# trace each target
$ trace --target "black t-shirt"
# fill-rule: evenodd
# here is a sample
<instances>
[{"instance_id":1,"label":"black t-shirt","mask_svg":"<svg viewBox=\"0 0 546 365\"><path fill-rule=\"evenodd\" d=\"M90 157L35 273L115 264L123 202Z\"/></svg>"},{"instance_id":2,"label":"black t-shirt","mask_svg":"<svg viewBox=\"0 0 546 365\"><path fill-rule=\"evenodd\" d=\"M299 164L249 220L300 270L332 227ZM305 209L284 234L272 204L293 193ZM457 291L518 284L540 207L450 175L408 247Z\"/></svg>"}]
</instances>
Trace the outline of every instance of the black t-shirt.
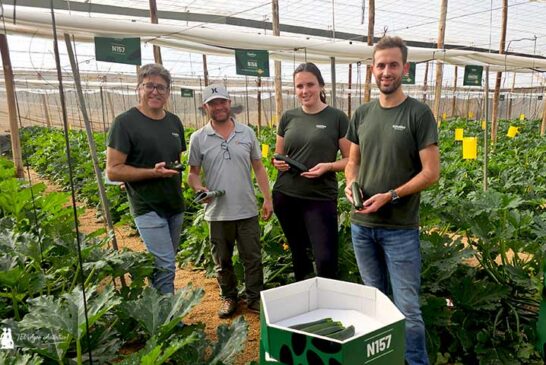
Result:
<instances>
[{"instance_id":1,"label":"black t-shirt","mask_svg":"<svg viewBox=\"0 0 546 365\"><path fill-rule=\"evenodd\" d=\"M156 120L149 118L140 112L137 108L134 107L117 116L114 121L108 136L108 146L117 150L127 155L126 164L131 166L145 168L153 168L157 162L170 162L179 161L181 152L186 150L183 125L177 116L168 111L162 120ZM184 202L182 197L181 180L181 174L168 178L158 178L125 183L129 199L131 211L134 216L138 216L153 211L164 217L184 211Z\"/></svg>"},{"instance_id":2,"label":"black t-shirt","mask_svg":"<svg viewBox=\"0 0 546 365\"><path fill-rule=\"evenodd\" d=\"M317 114L307 114L300 108L295 109L285 112L280 121L277 134L284 138L284 153L290 157L304 164L307 168L311 168L320 163L336 161L339 144L339 139L344 138L348 127L348 119L343 111L328 106ZM324 200L336 200L338 193L338 186L335 172L328 172L317 178L312 179L300 176L300 173L291 169L284 172L279 172L273 190L298 198Z\"/></svg>"}]
</instances>

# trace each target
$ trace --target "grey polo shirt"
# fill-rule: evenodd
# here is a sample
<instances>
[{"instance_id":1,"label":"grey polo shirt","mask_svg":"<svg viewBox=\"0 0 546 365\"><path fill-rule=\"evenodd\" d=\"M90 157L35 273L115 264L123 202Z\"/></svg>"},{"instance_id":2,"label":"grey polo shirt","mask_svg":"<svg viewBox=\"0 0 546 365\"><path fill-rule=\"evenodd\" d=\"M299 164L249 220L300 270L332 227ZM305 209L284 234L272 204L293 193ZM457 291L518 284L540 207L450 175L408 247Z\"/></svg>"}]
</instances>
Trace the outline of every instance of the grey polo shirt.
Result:
<instances>
[{"instance_id":1,"label":"grey polo shirt","mask_svg":"<svg viewBox=\"0 0 546 365\"><path fill-rule=\"evenodd\" d=\"M227 140L215 132L210 122L206 125L192 134L190 138L189 159L190 166L200 166L204 172L205 186L210 190L225 190L225 195L216 198L205 208L205 221L229 221L249 218L258 215L257 203L251 176L251 161L261 159L261 151L255 134L252 129L233 120L235 127Z\"/></svg>"}]
</instances>

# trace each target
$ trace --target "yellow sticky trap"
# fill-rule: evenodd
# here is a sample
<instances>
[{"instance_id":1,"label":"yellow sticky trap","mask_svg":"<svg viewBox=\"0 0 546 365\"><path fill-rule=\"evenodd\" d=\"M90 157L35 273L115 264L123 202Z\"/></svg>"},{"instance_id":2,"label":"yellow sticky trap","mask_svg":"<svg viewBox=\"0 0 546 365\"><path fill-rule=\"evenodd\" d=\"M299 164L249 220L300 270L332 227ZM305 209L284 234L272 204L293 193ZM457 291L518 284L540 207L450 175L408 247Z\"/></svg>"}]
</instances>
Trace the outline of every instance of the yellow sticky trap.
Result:
<instances>
[{"instance_id":1,"label":"yellow sticky trap","mask_svg":"<svg viewBox=\"0 0 546 365\"><path fill-rule=\"evenodd\" d=\"M485 130L486 128L486 120L482 120L481 122L481 126L482 130Z\"/></svg>"},{"instance_id":2,"label":"yellow sticky trap","mask_svg":"<svg viewBox=\"0 0 546 365\"><path fill-rule=\"evenodd\" d=\"M463 152L463 159L476 159L477 157L477 138L475 137L465 137L463 140L462 148Z\"/></svg>"},{"instance_id":3,"label":"yellow sticky trap","mask_svg":"<svg viewBox=\"0 0 546 365\"><path fill-rule=\"evenodd\" d=\"M518 128L514 126L510 126L507 133L507 137L512 138L514 138L519 131L518 132Z\"/></svg>"},{"instance_id":4,"label":"yellow sticky trap","mask_svg":"<svg viewBox=\"0 0 546 365\"><path fill-rule=\"evenodd\" d=\"M269 125L272 129L272 127L277 125L277 116L275 115L273 115L270 120L270 123Z\"/></svg>"},{"instance_id":5,"label":"yellow sticky trap","mask_svg":"<svg viewBox=\"0 0 546 365\"><path fill-rule=\"evenodd\" d=\"M262 158L267 158L268 156L269 149L269 145L265 144L262 144L262 150L261 148L262 154Z\"/></svg>"},{"instance_id":6,"label":"yellow sticky trap","mask_svg":"<svg viewBox=\"0 0 546 365\"><path fill-rule=\"evenodd\" d=\"M524 121L525 119L525 114L521 113L519 117L520 122L521 121Z\"/></svg>"},{"instance_id":7,"label":"yellow sticky trap","mask_svg":"<svg viewBox=\"0 0 546 365\"><path fill-rule=\"evenodd\" d=\"M455 131L455 140L458 141L462 141L463 139L464 129L462 128L456 128Z\"/></svg>"},{"instance_id":8,"label":"yellow sticky trap","mask_svg":"<svg viewBox=\"0 0 546 365\"><path fill-rule=\"evenodd\" d=\"M446 112L442 113L442 120L446 120L447 116Z\"/></svg>"},{"instance_id":9,"label":"yellow sticky trap","mask_svg":"<svg viewBox=\"0 0 546 365\"><path fill-rule=\"evenodd\" d=\"M468 118L470 119L474 119L474 113L471 111L469 111L468 114Z\"/></svg>"}]
</instances>

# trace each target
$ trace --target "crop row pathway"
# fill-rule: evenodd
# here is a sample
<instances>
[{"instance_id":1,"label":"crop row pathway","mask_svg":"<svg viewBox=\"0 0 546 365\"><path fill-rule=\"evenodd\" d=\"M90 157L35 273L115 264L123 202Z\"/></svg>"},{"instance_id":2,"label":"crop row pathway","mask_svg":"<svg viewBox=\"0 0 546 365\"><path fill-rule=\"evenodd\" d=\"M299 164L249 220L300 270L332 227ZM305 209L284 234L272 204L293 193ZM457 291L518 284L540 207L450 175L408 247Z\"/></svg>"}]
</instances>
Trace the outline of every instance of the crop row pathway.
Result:
<instances>
[{"instance_id":1,"label":"crop row pathway","mask_svg":"<svg viewBox=\"0 0 546 365\"><path fill-rule=\"evenodd\" d=\"M205 324L205 332L208 338L214 341L217 339L216 330L221 323L230 323L231 319L223 320L219 318L216 313L221 303L216 278L207 278L204 271L178 267L176 272L175 289L183 288L191 283L193 287L199 287L204 289L204 297L183 320L189 324L200 322ZM248 324L248 332L247 341L244 351L240 353L235 363L237 365L242 365L258 360L259 350L259 315L248 311L245 306L241 305L233 318L243 315ZM116 237L119 247L137 251L144 251L145 247L139 236L135 234L134 230L128 226L120 225L115 228ZM98 222L96 209L86 208L84 212L79 217L79 228L82 233L88 234L104 227L104 223ZM43 182L47 187L45 192L61 191L60 187L48 180L42 178L31 170L30 177L32 184Z\"/></svg>"}]
</instances>

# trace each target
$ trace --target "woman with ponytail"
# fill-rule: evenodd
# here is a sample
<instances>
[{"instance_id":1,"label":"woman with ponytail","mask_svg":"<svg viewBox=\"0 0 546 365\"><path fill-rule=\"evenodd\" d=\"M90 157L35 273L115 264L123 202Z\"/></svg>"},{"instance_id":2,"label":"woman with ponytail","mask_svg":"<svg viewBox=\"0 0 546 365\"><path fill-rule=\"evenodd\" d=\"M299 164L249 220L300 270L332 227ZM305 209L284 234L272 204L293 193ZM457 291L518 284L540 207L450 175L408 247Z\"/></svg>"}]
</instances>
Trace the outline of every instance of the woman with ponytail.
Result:
<instances>
[{"instance_id":1,"label":"woman with ponytail","mask_svg":"<svg viewBox=\"0 0 546 365\"><path fill-rule=\"evenodd\" d=\"M348 119L344 112L326 105L325 83L320 71L314 63L301 63L293 73L295 93L302 107L285 112L280 121L277 132L275 152L297 161L306 166L308 170L303 172L279 159L272 160L279 173L273 189L273 199L274 211L278 218L286 237L291 251L295 277L297 281L316 275L329 278L336 278L338 269L338 255L337 206L338 188L336 172L343 171L348 159L350 143L345 137L348 126ZM316 273L310 255L315 259ZM342 158L337 160L339 150Z\"/></svg>"}]
</instances>

